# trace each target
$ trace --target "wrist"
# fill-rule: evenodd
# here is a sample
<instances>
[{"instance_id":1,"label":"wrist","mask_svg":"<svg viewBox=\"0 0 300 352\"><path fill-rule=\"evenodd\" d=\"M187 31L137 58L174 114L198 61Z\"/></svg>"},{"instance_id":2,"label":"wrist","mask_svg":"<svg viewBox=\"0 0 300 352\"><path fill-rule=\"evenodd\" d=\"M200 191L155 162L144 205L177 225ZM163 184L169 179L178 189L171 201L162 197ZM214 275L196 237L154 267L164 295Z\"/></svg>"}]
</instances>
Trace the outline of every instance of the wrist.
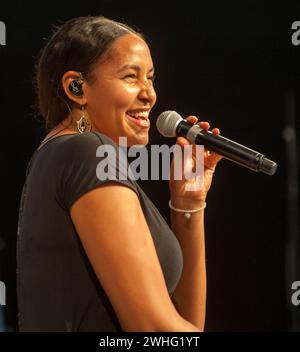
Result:
<instances>
[{"instance_id":1,"label":"wrist","mask_svg":"<svg viewBox=\"0 0 300 352\"><path fill-rule=\"evenodd\" d=\"M206 198L200 199L196 199L198 200L192 199L188 199L180 197L172 197L171 195L171 202L172 206L178 208L182 209L193 210L198 209L202 207L206 204L205 199Z\"/></svg>"},{"instance_id":2,"label":"wrist","mask_svg":"<svg viewBox=\"0 0 300 352\"><path fill-rule=\"evenodd\" d=\"M201 212L205 209L206 205L206 202L201 206L197 208L191 208L191 205L189 205L190 207L189 209L183 208L185 209L175 207L172 203L171 199L169 202L169 207L174 211L177 213L182 213L186 219L190 219L192 215L192 214L196 213Z\"/></svg>"}]
</instances>

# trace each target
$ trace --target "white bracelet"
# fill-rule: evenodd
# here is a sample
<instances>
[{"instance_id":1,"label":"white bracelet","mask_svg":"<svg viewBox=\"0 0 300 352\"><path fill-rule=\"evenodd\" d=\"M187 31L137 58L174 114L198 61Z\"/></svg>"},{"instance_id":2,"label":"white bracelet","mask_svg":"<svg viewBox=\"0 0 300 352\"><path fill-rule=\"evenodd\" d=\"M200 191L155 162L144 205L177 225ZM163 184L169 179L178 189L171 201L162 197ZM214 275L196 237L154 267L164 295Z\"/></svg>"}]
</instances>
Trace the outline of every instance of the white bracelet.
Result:
<instances>
[{"instance_id":1,"label":"white bracelet","mask_svg":"<svg viewBox=\"0 0 300 352\"><path fill-rule=\"evenodd\" d=\"M169 207L173 210L175 211L184 213L184 216L188 219L190 219L191 215L191 213L193 213L203 210L206 206L206 202L204 202L204 205L200 208L192 210L188 210L176 208L171 204L171 200L169 200Z\"/></svg>"}]
</instances>

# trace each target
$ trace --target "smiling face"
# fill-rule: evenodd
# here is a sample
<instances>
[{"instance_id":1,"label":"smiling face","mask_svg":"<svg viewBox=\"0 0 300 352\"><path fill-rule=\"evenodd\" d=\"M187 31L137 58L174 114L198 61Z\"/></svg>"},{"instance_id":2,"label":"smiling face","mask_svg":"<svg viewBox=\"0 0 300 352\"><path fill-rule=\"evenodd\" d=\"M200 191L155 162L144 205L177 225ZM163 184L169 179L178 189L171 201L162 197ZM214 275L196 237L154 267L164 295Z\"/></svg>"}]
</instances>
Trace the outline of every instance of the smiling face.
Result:
<instances>
[{"instance_id":1,"label":"smiling face","mask_svg":"<svg viewBox=\"0 0 300 352\"><path fill-rule=\"evenodd\" d=\"M140 144L145 145L148 143L150 123L149 118L149 113L156 100L156 95L153 85L153 80L154 70L150 52L146 43L140 38L132 34L127 34L114 41L104 59L93 69L92 75L96 80L91 84L86 83L84 87L84 93L87 103L86 110L94 128L100 132L105 134L118 143L120 136L127 136L127 145Z\"/></svg>"}]
</instances>

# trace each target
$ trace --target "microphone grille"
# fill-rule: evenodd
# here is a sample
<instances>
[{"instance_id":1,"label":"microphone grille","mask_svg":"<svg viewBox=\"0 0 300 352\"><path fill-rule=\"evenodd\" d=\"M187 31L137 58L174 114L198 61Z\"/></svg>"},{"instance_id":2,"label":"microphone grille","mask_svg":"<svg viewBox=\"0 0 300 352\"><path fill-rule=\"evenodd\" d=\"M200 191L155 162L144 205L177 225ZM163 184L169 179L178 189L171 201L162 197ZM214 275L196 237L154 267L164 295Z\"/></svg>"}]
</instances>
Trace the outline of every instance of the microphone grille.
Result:
<instances>
[{"instance_id":1,"label":"microphone grille","mask_svg":"<svg viewBox=\"0 0 300 352\"><path fill-rule=\"evenodd\" d=\"M165 111L159 115L157 119L156 124L158 130L163 136L168 137L176 137L176 130L177 126L182 119L182 117L175 111Z\"/></svg>"}]
</instances>

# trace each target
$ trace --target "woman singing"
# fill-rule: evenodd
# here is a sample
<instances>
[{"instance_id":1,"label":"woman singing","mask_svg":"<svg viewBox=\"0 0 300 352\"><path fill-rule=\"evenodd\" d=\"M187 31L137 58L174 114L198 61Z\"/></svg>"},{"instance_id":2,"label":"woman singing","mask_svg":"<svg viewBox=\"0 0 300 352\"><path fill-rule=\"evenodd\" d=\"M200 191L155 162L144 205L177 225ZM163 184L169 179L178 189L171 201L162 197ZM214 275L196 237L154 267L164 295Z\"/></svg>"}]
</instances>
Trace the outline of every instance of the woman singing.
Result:
<instances>
[{"instance_id":1,"label":"woman singing","mask_svg":"<svg viewBox=\"0 0 300 352\"><path fill-rule=\"evenodd\" d=\"M37 63L36 82L39 109L49 133L34 153L28 166L20 204L17 251L17 282L20 331L203 331L205 321L206 283L204 227L204 211L206 198L216 166L221 156L204 152L204 183L199 191L186 191L186 184L194 180L175 180L171 173L170 185L171 229L150 200L135 181L127 176L113 180L102 180L96 172L100 159L96 154L97 147L104 145L118 149L119 137L126 137L128 146L149 144L150 112L156 101L156 95L153 84L154 68L149 48L142 35L126 25L103 17L80 17L68 21L56 30L43 49ZM176 142L182 147L190 142L181 136ZM186 120L197 124L197 117L191 116ZM200 122L202 128L209 129L208 122ZM214 128L213 133L218 134L219 130Z\"/></svg>"}]
</instances>

